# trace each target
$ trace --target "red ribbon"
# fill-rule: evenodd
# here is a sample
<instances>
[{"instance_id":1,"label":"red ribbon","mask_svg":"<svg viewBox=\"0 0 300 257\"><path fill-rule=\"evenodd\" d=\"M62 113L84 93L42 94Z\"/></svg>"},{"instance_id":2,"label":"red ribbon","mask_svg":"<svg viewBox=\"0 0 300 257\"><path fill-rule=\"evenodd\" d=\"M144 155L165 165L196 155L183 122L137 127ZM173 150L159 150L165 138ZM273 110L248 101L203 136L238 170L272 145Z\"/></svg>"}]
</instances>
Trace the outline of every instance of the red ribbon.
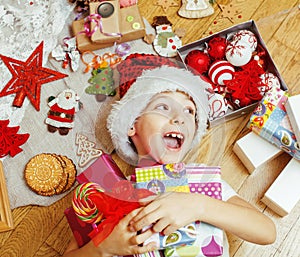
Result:
<instances>
[{"instance_id":1,"label":"red ribbon","mask_svg":"<svg viewBox=\"0 0 300 257\"><path fill-rule=\"evenodd\" d=\"M106 238L110 235L114 228L124 216L128 214L135 209L140 208L139 200L146 197L155 194L150 191L146 189L134 189L130 181L124 180L117 182L111 192L106 192L96 191L88 195L88 201L93 203L93 205L97 208L98 212L102 214L102 220L99 225L93 224L94 229L89 235L92 239L93 243L97 246Z\"/></svg>"}]
</instances>

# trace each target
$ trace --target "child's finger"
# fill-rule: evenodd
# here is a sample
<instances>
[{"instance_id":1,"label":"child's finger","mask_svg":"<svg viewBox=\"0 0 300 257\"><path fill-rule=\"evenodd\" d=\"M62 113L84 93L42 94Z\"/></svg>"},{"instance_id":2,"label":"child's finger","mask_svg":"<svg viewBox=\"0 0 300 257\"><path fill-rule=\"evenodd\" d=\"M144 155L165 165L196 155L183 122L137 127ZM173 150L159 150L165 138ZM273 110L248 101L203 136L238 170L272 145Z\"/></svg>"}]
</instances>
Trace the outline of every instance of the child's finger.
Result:
<instances>
[{"instance_id":1,"label":"child's finger","mask_svg":"<svg viewBox=\"0 0 300 257\"><path fill-rule=\"evenodd\" d=\"M146 230L141 233L136 235L131 239L131 243L135 245L139 245L143 244L149 237L151 237L155 232L150 228Z\"/></svg>"},{"instance_id":2,"label":"child's finger","mask_svg":"<svg viewBox=\"0 0 300 257\"><path fill-rule=\"evenodd\" d=\"M128 214L121 220L122 224L124 224L124 226L128 226L133 218L138 215L138 214L142 209L143 208L138 208L132 211Z\"/></svg>"},{"instance_id":3,"label":"child's finger","mask_svg":"<svg viewBox=\"0 0 300 257\"><path fill-rule=\"evenodd\" d=\"M139 203L144 206L148 204L154 200L157 196L158 195L152 195L147 197L146 197L139 200Z\"/></svg>"},{"instance_id":4,"label":"child's finger","mask_svg":"<svg viewBox=\"0 0 300 257\"><path fill-rule=\"evenodd\" d=\"M140 254L156 250L157 249L158 249L155 242L152 242L148 244L143 246L136 246L132 247L134 248L133 250L135 254Z\"/></svg>"}]
</instances>

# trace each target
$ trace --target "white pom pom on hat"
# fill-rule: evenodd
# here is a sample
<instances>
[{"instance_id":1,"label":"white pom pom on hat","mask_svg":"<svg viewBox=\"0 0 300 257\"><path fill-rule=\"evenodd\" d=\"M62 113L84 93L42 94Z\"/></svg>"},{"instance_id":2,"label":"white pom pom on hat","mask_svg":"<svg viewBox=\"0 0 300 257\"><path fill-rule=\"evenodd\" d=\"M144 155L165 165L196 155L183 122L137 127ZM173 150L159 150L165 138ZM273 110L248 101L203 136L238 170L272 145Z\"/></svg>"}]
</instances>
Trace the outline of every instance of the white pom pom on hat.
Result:
<instances>
[{"instance_id":1,"label":"white pom pom on hat","mask_svg":"<svg viewBox=\"0 0 300 257\"><path fill-rule=\"evenodd\" d=\"M197 117L197 128L191 149L195 145L199 143L206 131L209 110L208 99L206 90L209 86L209 84L196 75L192 74L191 72L181 68L164 65L160 67L149 70L144 70L141 76L138 77L135 82L132 83L122 98L113 105L107 120L107 128L111 135L112 142L119 156L128 163L135 165L138 160L138 156L128 137L127 133L134 123L136 119L140 116L142 112L146 107L154 95L162 92L175 91L182 91L191 97L196 105Z\"/></svg>"}]
</instances>

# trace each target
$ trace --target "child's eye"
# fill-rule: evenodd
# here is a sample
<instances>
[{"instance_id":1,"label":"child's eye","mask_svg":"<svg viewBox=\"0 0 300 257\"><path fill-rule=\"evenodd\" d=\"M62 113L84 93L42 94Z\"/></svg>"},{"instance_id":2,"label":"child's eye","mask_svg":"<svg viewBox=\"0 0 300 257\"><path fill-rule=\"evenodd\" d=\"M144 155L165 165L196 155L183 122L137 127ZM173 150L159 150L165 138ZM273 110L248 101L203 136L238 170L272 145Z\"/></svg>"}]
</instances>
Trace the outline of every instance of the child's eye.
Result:
<instances>
[{"instance_id":1,"label":"child's eye","mask_svg":"<svg viewBox=\"0 0 300 257\"><path fill-rule=\"evenodd\" d=\"M186 107L184 110L184 112L189 114L194 115L195 114L195 110L191 107Z\"/></svg>"},{"instance_id":2,"label":"child's eye","mask_svg":"<svg viewBox=\"0 0 300 257\"><path fill-rule=\"evenodd\" d=\"M168 105L164 104L160 104L156 106L155 109L160 110L169 110L169 109Z\"/></svg>"}]
</instances>

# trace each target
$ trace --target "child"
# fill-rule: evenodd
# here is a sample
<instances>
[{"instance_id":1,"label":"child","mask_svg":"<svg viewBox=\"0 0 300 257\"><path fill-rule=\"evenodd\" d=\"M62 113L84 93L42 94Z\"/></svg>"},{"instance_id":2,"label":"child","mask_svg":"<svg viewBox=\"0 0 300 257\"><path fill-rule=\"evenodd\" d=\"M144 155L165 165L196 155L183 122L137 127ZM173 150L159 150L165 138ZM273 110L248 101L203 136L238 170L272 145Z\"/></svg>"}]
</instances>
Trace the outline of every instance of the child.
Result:
<instances>
[{"instance_id":1,"label":"child","mask_svg":"<svg viewBox=\"0 0 300 257\"><path fill-rule=\"evenodd\" d=\"M114 105L109 116L107 125L110 132L114 146L119 156L132 165L145 166L167 163L181 162L193 147L197 145L205 132L208 113L208 105L205 91L206 83L198 76L194 76L191 72L175 67L164 66L155 69L144 71L132 85L126 85L121 100ZM222 188L223 202L200 194L192 194L173 192L166 193L146 199L142 203L144 207L135 210L121 220L110 235L97 247L90 243L78 250L74 241L67 250L65 256L106 256L135 254L153 250L155 246L151 244L144 246L140 245L153 233L160 232L168 234L196 220L200 220L216 226L236 235L245 240L259 244L269 244L275 241L276 229L272 221L237 195L227 183L222 182ZM154 224L151 230L138 234L142 227ZM229 256L227 239L224 243L224 256ZM195 208L196 203L200 208Z\"/></svg>"}]
</instances>

